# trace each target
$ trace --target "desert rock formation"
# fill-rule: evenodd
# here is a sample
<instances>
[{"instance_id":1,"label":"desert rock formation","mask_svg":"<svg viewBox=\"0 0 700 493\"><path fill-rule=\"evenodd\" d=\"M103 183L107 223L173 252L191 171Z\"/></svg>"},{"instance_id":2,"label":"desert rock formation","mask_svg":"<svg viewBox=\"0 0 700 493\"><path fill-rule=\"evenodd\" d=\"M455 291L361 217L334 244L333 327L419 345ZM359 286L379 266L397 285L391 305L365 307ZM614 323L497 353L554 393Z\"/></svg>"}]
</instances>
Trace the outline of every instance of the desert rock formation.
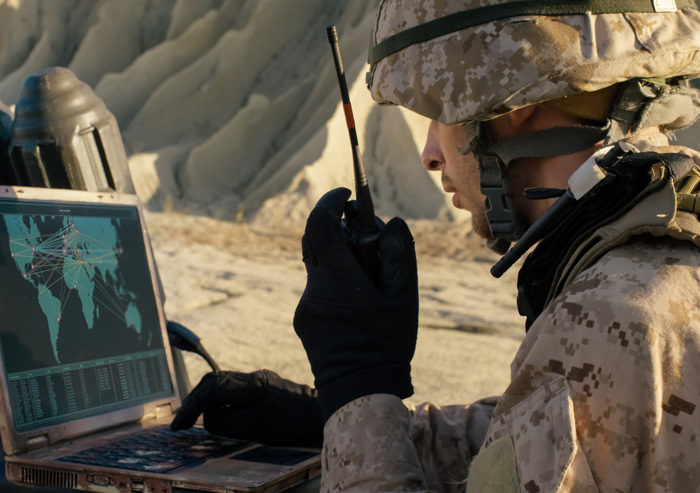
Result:
<instances>
[{"instance_id":1,"label":"desert rock formation","mask_svg":"<svg viewBox=\"0 0 700 493\"><path fill-rule=\"evenodd\" d=\"M23 79L48 66L65 66L93 87L119 121L139 194L153 210L172 209L227 219L244 218L274 229L282 223L300 224L320 195L333 187L352 184L350 151L338 89L324 27L331 23L337 24L362 150L378 213L415 218L455 218L440 186L420 167L419 150L425 135L426 121L400 108L381 108L372 102L364 86L368 34L374 21L376 2L371 0L175 0L102 0L87 2L77 0L5 0L0 5L0 99L10 106L17 100Z\"/></svg>"}]
</instances>

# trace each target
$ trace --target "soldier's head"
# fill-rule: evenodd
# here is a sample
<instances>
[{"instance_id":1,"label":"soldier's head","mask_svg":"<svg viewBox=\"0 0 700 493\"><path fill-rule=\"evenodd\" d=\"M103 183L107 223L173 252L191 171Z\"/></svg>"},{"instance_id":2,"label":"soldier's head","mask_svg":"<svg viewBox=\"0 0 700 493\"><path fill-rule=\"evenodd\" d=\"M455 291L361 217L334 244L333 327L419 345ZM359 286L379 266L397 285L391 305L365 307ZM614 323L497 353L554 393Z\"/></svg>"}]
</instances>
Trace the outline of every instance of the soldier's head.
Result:
<instances>
[{"instance_id":1,"label":"soldier's head","mask_svg":"<svg viewBox=\"0 0 700 493\"><path fill-rule=\"evenodd\" d=\"M612 144L630 132L659 129L665 132L691 124L700 112L700 97L687 86L687 78L700 73L700 13L694 0L600 1L517 2L498 0L382 0L370 51L370 69L367 80L372 95L378 102L401 105L432 120L422 162L427 168L442 171L445 190L455 193L453 204L472 211L477 233L514 241L534 218L546 209L546 203L523 198L523 188L565 187L568 176L599 146Z\"/></svg>"}]
</instances>

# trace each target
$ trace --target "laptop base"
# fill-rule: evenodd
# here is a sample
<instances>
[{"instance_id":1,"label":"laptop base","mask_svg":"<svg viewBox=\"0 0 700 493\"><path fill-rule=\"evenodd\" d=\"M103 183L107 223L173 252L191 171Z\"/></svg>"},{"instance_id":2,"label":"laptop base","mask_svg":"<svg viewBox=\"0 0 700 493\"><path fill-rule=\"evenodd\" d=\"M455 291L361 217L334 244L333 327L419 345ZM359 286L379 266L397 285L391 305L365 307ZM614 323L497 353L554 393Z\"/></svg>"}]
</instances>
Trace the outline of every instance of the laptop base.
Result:
<instances>
[{"instance_id":1,"label":"laptop base","mask_svg":"<svg viewBox=\"0 0 700 493\"><path fill-rule=\"evenodd\" d=\"M301 448L270 447L250 442L246 442L220 457L208 458L202 462L186 464L163 474L105 466L101 464L83 464L65 461L73 457L83 457L92 450L98 450L137 437L150 430L158 431L169 423L171 416L164 416L147 423L133 424L20 455L6 458L6 476L9 481L25 486L66 488L91 491L108 491L137 493L206 492L230 492L283 491L321 475L318 450Z\"/></svg>"}]
</instances>

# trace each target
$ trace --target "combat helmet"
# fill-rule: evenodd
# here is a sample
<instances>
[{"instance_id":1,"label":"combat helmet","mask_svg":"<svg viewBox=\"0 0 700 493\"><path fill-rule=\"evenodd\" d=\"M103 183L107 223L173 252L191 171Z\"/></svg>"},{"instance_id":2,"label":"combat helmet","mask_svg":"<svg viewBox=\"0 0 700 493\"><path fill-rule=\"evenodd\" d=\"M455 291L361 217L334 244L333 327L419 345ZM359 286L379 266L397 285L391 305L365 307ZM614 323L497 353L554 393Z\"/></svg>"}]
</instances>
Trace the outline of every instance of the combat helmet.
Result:
<instances>
[{"instance_id":1,"label":"combat helmet","mask_svg":"<svg viewBox=\"0 0 700 493\"><path fill-rule=\"evenodd\" d=\"M464 125L468 144L461 152L474 152L479 161L482 193L487 197L486 211L492 235L501 242L495 249L503 250L521 235L508 200L505 174L510 162L519 158L563 155L582 150L603 139L608 145L624 138L628 131L657 126L666 132L689 126L700 116L700 94L688 85L688 80L700 75L700 14L696 0L555 0L551 1L455 0L382 0L370 45L367 84L374 99L381 103L399 105L447 125ZM516 109L538 103L587 107L586 95L594 95L589 101L610 101L601 115L580 115L592 124L550 129L495 143L489 142L479 123Z\"/></svg>"}]
</instances>

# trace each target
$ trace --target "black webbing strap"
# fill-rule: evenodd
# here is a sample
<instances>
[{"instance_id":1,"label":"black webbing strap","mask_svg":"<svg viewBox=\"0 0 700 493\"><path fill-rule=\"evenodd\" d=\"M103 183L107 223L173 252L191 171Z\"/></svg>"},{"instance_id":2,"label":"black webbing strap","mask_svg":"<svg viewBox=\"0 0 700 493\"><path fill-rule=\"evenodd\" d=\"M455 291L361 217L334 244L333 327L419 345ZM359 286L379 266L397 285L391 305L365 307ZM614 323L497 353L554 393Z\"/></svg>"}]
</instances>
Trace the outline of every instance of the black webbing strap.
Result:
<instances>
[{"instance_id":1,"label":"black webbing strap","mask_svg":"<svg viewBox=\"0 0 700 493\"><path fill-rule=\"evenodd\" d=\"M508 195L508 190L505 178L505 165L494 155L481 155L478 157L480 176L480 191L486 197L485 210L492 235L497 238L503 238L509 241L514 241L517 237L512 207Z\"/></svg>"},{"instance_id":2,"label":"black webbing strap","mask_svg":"<svg viewBox=\"0 0 700 493\"><path fill-rule=\"evenodd\" d=\"M384 58L414 44L420 43L461 30L490 22L514 17L532 15L553 16L585 14L628 13L651 13L659 11L673 11L673 8L665 9L660 5L674 4L673 0L660 1L648 0L552 0L545 2L525 0L485 6L459 12L429 21L388 37L369 49L368 61L372 66ZM676 9L690 8L698 10L697 0L675 0Z\"/></svg>"},{"instance_id":3,"label":"black webbing strap","mask_svg":"<svg viewBox=\"0 0 700 493\"><path fill-rule=\"evenodd\" d=\"M607 125L602 127L584 125L564 127L555 127L537 131L491 144L483 139L481 131L471 123L465 126L466 140L471 143L459 150L463 155L474 150L479 163L481 192L486 198L486 214L493 237L512 241L516 240L522 232L510 204L506 174L507 166L515 159L531 157L545 157L569 154L586 149L604 139L609 128ZM480 141L475 144L473 140Z\"/></svg>"},{"instance_id":4,"label":"black webbing strap","mask_svg":"<svg viewBox=\"0 0 700 493\"><path fill-rule=\"evenodd\" d=\"M555 127L532 132L524 135L497 142L488 147L486 153L498 156L506 165L516 159L538 157L549 157L569 154L587 149L605 138L608 130L607 126L602 127L583 125Z\"/></svg>"}]
</instances>

